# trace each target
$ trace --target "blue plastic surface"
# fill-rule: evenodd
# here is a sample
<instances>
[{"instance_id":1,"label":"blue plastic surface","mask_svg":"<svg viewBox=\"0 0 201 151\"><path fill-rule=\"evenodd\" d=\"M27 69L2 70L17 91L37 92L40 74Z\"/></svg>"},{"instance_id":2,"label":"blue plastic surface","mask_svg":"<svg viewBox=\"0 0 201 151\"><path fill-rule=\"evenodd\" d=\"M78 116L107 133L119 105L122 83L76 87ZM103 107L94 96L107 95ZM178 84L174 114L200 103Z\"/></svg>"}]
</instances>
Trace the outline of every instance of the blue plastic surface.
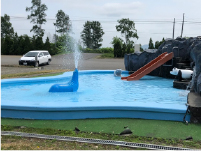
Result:
<instances>
[{"instance_id":1,"label":"blue plastic surface","mask_svg":"<svg viewBox=\"0 0 201 151\"><path fill-rule=\"evenodd\" d=\"M50 92L75 92L77 91L79 86L78 77L78 72L77 68L76 68L73 73L72 79L66 84L56 84L52 85L49 91Z\"/></svg>"},{"instance_id":2,"label":"blue plastic surface","mask_svg":"<svg viewBox=\"0 0 201 151\"><path fill-rule=\"evenodd\" d=\"M172 80L158 77L148 76L143 77L141 80L128 82L122 80L118 77L114 76L114 70L86 70L82 71L77 72L66 72L61 75L49 77L29 78L3 79L1 81L1 118L38 119L54 120L73 119L102 118L137 118L161 120L165 120L182 121L187 109L185 104L187 100L187 90L172 89ZM69 87L75 84L74 79L78 78L73 74L79 74L79 88L76 92L60 93L48 93L50 87L56 84L61 85L60 83L66 83L62 85L69 86ZM122 71L123 76L128 76L128 71ZM186 120L190 121L190 115L187 115Z\"/></svg>"}]
</instances>

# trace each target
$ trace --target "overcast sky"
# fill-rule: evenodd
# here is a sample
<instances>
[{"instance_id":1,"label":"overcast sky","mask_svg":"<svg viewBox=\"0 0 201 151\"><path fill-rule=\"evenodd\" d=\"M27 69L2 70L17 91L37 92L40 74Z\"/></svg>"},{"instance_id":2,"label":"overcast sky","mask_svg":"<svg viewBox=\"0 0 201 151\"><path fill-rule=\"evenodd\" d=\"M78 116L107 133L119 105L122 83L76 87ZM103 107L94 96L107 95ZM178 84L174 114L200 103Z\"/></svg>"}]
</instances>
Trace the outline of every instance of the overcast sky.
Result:
<instances>
[{"instance_id":1,"label":"overcast sky","mask_svg":"<svg viewBox=\"0 0 201 151\"><path fill-rule=\"evenodd\" d=\"M62 10L69 15L73 25L73 29L76 34L77 39L81 38L80 37L80 33L83 29L83 25L87 20L92 21L100 21L101 24L105 33L103 37L103 47L108 47L112 46L110 43L115 36L122 37L116 30L117 20L124 18L128 18L134 21L138 33L139 39L134 39L135 44L148 44L150 37L153 39L153 42L162 40L162 38L172 38L173 28L173 23L174 17L176 21L175 28L175 37L181 36L181 29L182 25L183 13L185 14L184 17L185 21L184 26L183 36L190 37L201 36L201 0L42 0L42 3L46 5L49 9L46 11L47 17L46 16L47 22L42 26L45 30L45 37L49 37L51 41L53 35L55 32L55 27L52 23L56 21L55 17L58 10ZM27 34L31 36L34 34L29 32L33 25L26 17L31 13L25 11L26 7L31 7L32 5L31 0L1 0L1 17L5 14L9 15L11 18L11 22L15 32L19 35Z\"/></svg>"}]
</instances>

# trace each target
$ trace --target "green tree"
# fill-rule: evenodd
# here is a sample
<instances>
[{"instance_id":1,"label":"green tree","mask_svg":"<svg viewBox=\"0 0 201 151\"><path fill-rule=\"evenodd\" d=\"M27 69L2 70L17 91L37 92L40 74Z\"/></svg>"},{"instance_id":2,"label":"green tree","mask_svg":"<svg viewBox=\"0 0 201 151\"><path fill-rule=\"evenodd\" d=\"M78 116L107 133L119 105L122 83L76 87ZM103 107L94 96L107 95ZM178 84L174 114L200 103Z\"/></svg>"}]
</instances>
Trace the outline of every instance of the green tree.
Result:
<instances>
[{"instance_id":1,"label":"green tree","mask_svg":"<svg viewBox=\"0 0 201 151\"><path fill-rule=\"evenodd\" d=\"M148 49L154 49L154 45L153 44L152 38L151 37L149 41L149 45Z\"/></svg>"},{"instance_id":2,"label":"green tree","mask_svg":"<svg viewBox=\"0 0 201 151\"><path fill-rule=\"evenodd\" d=\"M130 48L127 49L127 46L125 42L124 43L122 39L122 52L121 57L125 56L124 55L125 53L126 55L126 53Z\"/></svg>"},{"instance_id":3,"label":"green tree","mask_svg":"<svg viewBox=\"0 0 201 151\"><path fill-rule=\"evenodd\" d=\"M128 52L131 46L132 48L134 43L131 39L132 38L137 38L137 39L139 38L137 34L137 30L135 29L135 25L134 21L128 20L130 19L123 18L120 20L118 20L119 25L116 25L116 30L121 32L122 36L126 37L125 38L125 43L128 48L127 49Z\"/></svg>"},{"instance_id":4,"label":"green tree","mask_svg":"<svg viewBox=\"0 0 201 151\"><path fill-rule=\"evenodd\" d=\"M35 41L35 50L43 50L44 46L43 42L42 37L37 37Z\"/></svg>"},{"instance_id":5,"label":"green tree","mask_svg":"<svg viewBox=\"0 0 201 151\"><path fill-rule=\"evenodd\" d=\"M10 55L13 51L12 47L13 49L13 41L10 36L6 35L5 39L3 44L4 44L2 51L4 55Z\"/></svg>"},{"instance_id":6,"label":"green tree","mask_svg":"<svg viewBox=\"0 0 201 151\"><path fill-rule=\"evenodd\" d=\"M57 30L55 31L63 35L65 34L63 33L69 32L71 29L71 24L69 16L66 14L61 10L60 9L56 15L56 23L52 23L54 24L55 27L56 25Z\"/></svg>"},{"instance_id":7,"label":"green tree","mask_svg":"<svg viewBox=\"0 0 201 151\"><path fill-rule=\"evenodd\" d=\"M25 42L24 41L24 37L23 36L19 36L18 41L18 46L16 50L16 54L21 55L26 53L25 51L24 53Z\"/></svg>"},{"instance_id":8,"label":"green tree","mask_svg":"<svg viewBox=\"0 0 201 151\"><path fill-rule=\"evenodd\" d=\"M165 42L165 41L164 37L160 42L158 41L155 42L155 49L158 49L163 42Z\"/></svg>"},{"instance_id":9,"label":"green tree","mask_svg":"<svg viewBox=\"0 0 201 151\"><path fill-rule=\"evenodd\" d=\"M67 36L66 35L62 35L62 36L57 37L56 46L56 48L59 54L60 53L65 52L67 48L66 41L67 43ZM70 47L69 45L68 47Z\"/></svg>"},{"instance_id":10,"label":"green tree","mask_svg":"<svg viewBox=\"0 0 201 151\"><path fill-rule=\"evenodd\" d=\"M126 44L128 45L124 45L127 46L125 48L125 52L128 54L132 52L133 52L134 47L133 49L134 42L132 41L130 41Z\"/></svg>"},{"instance_id":11,"label":"green tree","mask_svg":"<svg viewBox=\"0 0 201 151\"><path fill-rule=\"evenodd\" d=\"M67 34L65 35L64 35L57 37L56 45L57 53L68 52L72 52L74 50L75 42L76 42L75 39Z\"/></svg>"},{"instance_id":12,"label":"green tree","mask_svg":"<svg viewBox=\"0 0 201 151\"><path fill-rule=\"evenodd\" d=\"M91 21L93 22L88 21L86 22L85 22L83 31L81 33L81 38L83 42L83 43L87 48L96 49L101 47L102 45L103 44L99 43L103 41L102 37L104 33L101 25L99 21Z\"/></svg>"},{"instance_id":13,"label":"green tree","mask_svg":"<svg viewBox=\"0 0 201 151\"><path fill-rule=\"evenodd\" d=\"M56 43L57 39L58 41L59 36L55 34L53 34L52 43Z\"/></svg>"},{"instance_id":14,"label":"green tree","mask_svg":"<svg viewBox=\"0 0 201 151\"><path fill-rule=\"evenodd\" d=\"M122 57L124 54L122 50L124 50L123 46L124 48L123 40L122 39L117 37L113 37L113 39L111 43L113 45L114 51L114 57Z\"/></svg>"},{"instance_id":15,"label":"green tree","mask_svg":"<svg viewBox=\"0 0 201 151\"><path fill-rule=\"evenodd\" d=\"M48 50L51 55L55 55L57 53L56 49L57 50L55 46L55 44L51 44L48 37L47 36L44 46L44 50Z\"/></svg>"},{"instance_id":16,"label":"green tree","mask_svg":"<svg viewBox=\"0 0 201 151\"><path fill-rule=\"evenodd\" d=\"M58 53L58 49L56 47L54 43L50 43L50 48L49 53L52 55L54 55Z\"/></svg>"},{"instance_id":17,"label":"green tree","mask_svg":"<svg viewBox=\"0 0 201 151\"><path fill-rule=\"evenodd\" d=\"M81 33L81 38L84 45L88 48L92 48L92 42L93 44L92 38L91 34L92 36L91 23L92 22L88 21L86 22L85 22L83 31Z\"/></svg>"},{"instance_id":18,"label":"green tree","mask_svg":"<svg viewBox=\"0 0 201 151\"><path fill-rule=\"evenodd\" d=\"M5 50L4 46L5 38L1 38L1 55L4 55L5 52L3 51Z\"/></svg>"},{"instance_id":19,"label":"green tree","mask_svg":"<svg viewBox=\"0 0 201 151\"><path fill-rule=\"evenodd\" d=\"M164 36L161 42L160 40L160 45L164 42L165 42Z\"/></svg>"},{"instance_id":20,"label":"green tree","mask_svg":"<svg viewBox=\"0 0 201 151\"><path fill-rule=\"evenodd\" d=\"M5 35L12 37L14 34L14 30L11 23L10 22L10 16L9 16L6 14L3 15L5 16L1 16L1 38L5 38L7 36Z\"/></svg>"},{"instance_id":21,"label":"green tree","mask_svg":"<svg viewBox=\"0 0 201 151\"><path fill-rule=\"evenodd\" d=\"M44 46L44 50L50 50L51 48L50 41L49 43L49 38L47 36Z\"/></svg>"},{"instance_id":22,"label":"green tree","mask_svg":"<svg viewBox=\"0 0 201 151\"><path fill-rule=\"evenodd\" d=\"M33 28L29 31L31 32L33 31L36 35L37 36L43 37L44 33L44 31L46 30L42 29L42 24L45 24L46 20L45 18L46 16L45 11L48 9L46 5L45 4L41 4L41 0L32 0L32 6L30 7L26 7L26 11L31 11L31 13L32 14L28 15L27 19L31 19L31 21L30 22L34 24Z\"/></svg>"},{"instance_id":23,"label":"green tree","mask_svg":"<svg viewBox=\"0 0 201 151\"><path fill-rule=\"evenodd\" d=\"M32 35L34 36L31 38L31 50L36 50L36 36Z\"/></svg>"},{"instance_id":24,"label":"green tree","mask_svg":"<svg viewBox=\"0 0 201 151\"><path fill-rule=\"evenodd\" d=\"M31 51L31 44L30 37L27 35L22 36L24 37L24 47L23 54L28 53L26 52Z\"/></svg>"},{"instance_id":25,"label":"green tree","mask_svg":"<svg viewBox=\"0 0 201 151\"><path fill-rule=\"evenodd\" d=\"M19 38L17 33L15 33L12 39L13 40L13 44L12 48L13 52L10 54L15 55L19 55L17 54L18 42L18 38Z\"/></svg>"},{"instance_id":26,"label":"green tree","mask_svg":"<svg viewBox=\"0 0 201 151\"><path fill-rule=\"evenodd\" d=\"M161 42L157 41L155 43L155 49L158 49L160 45L160 43Z\"/></svg>"}]
</instances>

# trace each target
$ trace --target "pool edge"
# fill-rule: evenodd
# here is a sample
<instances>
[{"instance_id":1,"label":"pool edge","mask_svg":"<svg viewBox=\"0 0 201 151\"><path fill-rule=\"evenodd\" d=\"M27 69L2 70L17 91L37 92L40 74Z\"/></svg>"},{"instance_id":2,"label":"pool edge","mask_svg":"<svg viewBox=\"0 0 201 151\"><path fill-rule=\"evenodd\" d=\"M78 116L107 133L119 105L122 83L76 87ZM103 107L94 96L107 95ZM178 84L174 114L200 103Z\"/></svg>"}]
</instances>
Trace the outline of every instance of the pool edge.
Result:
<instances>
[{"instance_id":1,"label":"pool edge","mask_svg":"<svg viewBox=\"0 0 201 151\"><path fill-rule=\"evenodd\" d=\"M57 120L78 119L84 119L105 118L138 118L143 119L162 120L179 121L183 121L183 118L185 114L185 111L175 112L167 112L160 110L149 110L133 108L134 109L128 108L109 108L100 108L99 106L99 109L95 108L80 108L80 111L78 108L75 110L62 108L64 109L62 110L54 108L50 109L46 108L25 108L19 107L11 108L3 106L1 108L1 117L4 118L11 118L26 119L30 119L51 120ZM190 115L187 115L186 120L189 121L190 119Z\"/></svg>"}]
</instances>

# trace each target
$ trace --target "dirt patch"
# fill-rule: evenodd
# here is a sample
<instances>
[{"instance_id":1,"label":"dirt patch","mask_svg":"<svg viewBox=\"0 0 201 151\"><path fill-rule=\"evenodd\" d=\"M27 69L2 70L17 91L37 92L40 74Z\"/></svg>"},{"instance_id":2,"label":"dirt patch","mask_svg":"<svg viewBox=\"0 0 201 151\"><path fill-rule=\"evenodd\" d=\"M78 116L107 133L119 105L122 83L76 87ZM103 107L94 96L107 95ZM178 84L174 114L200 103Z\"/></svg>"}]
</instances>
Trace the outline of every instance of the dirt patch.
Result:
<instances>
[{"instance_id":1,"label":"dirt patch","mask_svg":"<svg viewBox=\"0 0 201 151\"><path fill-rule=\"evenodd\" d=\"M74 142L70 142L54 140L50 140L34 138L28 138L9 136L2 136L1 139L1 149L4 150L126 150L132 150L132 148L116 146L112 145L94 144L82 143Z\"/></svg>"}]
</instances>

